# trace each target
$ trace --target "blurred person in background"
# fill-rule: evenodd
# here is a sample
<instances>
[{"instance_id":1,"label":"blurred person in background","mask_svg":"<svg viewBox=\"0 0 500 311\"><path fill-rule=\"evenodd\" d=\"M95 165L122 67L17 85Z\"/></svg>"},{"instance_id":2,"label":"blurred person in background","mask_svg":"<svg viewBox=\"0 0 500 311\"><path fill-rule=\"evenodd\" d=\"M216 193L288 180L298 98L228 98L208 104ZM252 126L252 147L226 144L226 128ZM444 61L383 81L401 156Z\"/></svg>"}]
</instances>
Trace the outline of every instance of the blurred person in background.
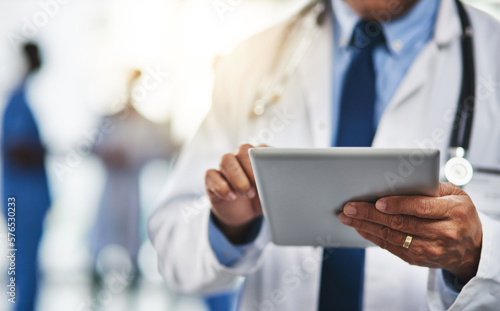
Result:
<instances>
[{"instance_id":1,"label":"blurred person in background","mask_svg":"<svg viewBox=\"0 0 500 311\"><path fill-rule=\"evenodd\" d=\"M28 102L27 95L30 81L42 66L42 61L38 46L34 43L26 43L22 50L26 59L27 71L25 76L19 85L13 92L8 102L3 118L2 144L3 186L3 202L5 218L9 219L7 202L13 202L7 198L15 198L15 247L9 247L17 249L15 275L9 275L7 279L15 276L16 290L16 302L13 310L20 311L34 311L38 284L38 250L41 237L44 219L51 202L45 164L46 151L40 137L39 129Z\"/></svg>"},{"instance_id":2,"label":"blurred person in background","mask_svg":"<svg viewBox=\"0 0 500 311\"><path fill-rule=\"evenodd\" d=\"M165 159L170 160L176 152L177 146L170 134L168 124L156 124L142 116L133 105L133 92L134 86L141 76L141 70L132 70L128 79L126 103L122 109L112 115L104 117L101 124L107 124L111 130L103 136L103 139L94 145L93 151L102 161L106 174L106 180L95 222L91 232L90 248L94 261L94 276L95 286L106 285L101 283L102 278L113 271L119 269L120 273L125 269L130 278L130 285L136 285L138 274L137 256L142 241L140 232L141 218L141 207L139 193L139 177L142 169L146 163L154 159Z\"/></svg>"},{"instance_id":3,"label":"blurred person in background","mask_svg":"<svg viewBox=\"0 0 500 311\"><path fill-rule=\"evenodd\" d=\"M327 0L310 2L301 12L243 42L221 61L215 73L212 108L195 137L181 155L159 207L149 220L149 235L158 254L159 270L171 288L183 293L213 293L241 287L240 310L394 310L497 310L500 303L500 232L498 190L498 169L500 165L500 93L499 76L500 24L491 17L455 0ZM489 174L474 176L477 187L463 190L450 183L441 183L439 197L406 196L381 198L376 204L355 202L346 205L338 217L342 223L353 228L364 238L379 246L365 249L336 249L274 245L263 213L248 152L253 146L244 142L290 148L358 147L440 149L443 169L454 148L468 149L468 157L473 166L486 167ZM467 115L461 108L468 109L471 98L476 101L470 147L451 143L452 132L466 122L453 122L454 118ZM196 204L204 190L207 196L203 204ZM468 96L477 89L477 96Z\"/></svg>"}]
</instances>

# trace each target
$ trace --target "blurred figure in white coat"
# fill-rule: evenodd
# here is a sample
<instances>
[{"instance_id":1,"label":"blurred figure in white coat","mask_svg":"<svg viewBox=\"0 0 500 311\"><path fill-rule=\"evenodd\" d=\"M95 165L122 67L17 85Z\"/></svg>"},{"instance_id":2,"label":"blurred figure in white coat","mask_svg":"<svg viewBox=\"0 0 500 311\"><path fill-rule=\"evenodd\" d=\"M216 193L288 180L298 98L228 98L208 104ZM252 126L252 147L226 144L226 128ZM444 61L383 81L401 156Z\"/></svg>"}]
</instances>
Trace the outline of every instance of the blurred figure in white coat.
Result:
<instances>
[{"instance_id":1,"label":"blurred figure in white coat","mask_svg":"<svg viewBox=\"0 0 500 311\"><path fill-rule=\"evenodd\" d=\"M136 109L132 103L133 97L131 96L134 85L141 75L140 70L132 70L128 83L128 99L122 110L110 116L104 117L103 123L109 125L110 132L105 134L102 140L95 144L93 150L96 155L101 158L106 172L106 181L98 211L91 234L91 250L97 270L97 276L104 274L115 268L128 269L127 275L137 276L137 256L142 240L140 232L141 218L141 207L139 193L139 178L141 171L145 164L154 159L160 159L171 160L177 149L177 145L171 137L168 125L154 123L142 116ZM113 267L114 264L122 265L122 267Z\"/></svg>"}]
</instances>

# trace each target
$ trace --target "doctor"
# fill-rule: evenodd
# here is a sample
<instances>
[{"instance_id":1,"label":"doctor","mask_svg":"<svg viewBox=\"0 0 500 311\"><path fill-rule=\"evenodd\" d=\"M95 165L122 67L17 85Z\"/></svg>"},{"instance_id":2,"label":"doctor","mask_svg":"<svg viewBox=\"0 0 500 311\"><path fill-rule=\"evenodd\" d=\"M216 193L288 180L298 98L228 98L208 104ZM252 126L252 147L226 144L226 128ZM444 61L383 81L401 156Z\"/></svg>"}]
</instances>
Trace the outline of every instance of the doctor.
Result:
<instances>
[{"instance_id":1,"label":"doctor","mask_svg":"<svg viewBox=\"0 0 500 311\"><path fill-rule=\"evenodd\" d=\"M179 161L172 182L167 188L162 205L150 219L148 231L159 256L159 270L173 290L189 293L214 293L242 286L240 310L497 310L500 302L500 193L500 121L500 65L497 54L500 49L500 27L492 18L469 7L464 10L472 25L475 57L475 108L467 157L478 172L463 189L448 183L441 183L439 198L390 197L379 200L375 205L356 202L348 203L339 217L344 224L354 227L360 235L380 246L353 251L303 247L273 246L261 208L247 154L249 143L281 147L361 146L440 149L444 169L456 120L457 103L462 94L463 54L462 36L471 32L463 26L459 12L464 8L454 0L378 0L334 0L330 3L312 3L294 17L245 41L220 63L217 69L213 97L213 108Z\"/></svg>"}]
</instances>

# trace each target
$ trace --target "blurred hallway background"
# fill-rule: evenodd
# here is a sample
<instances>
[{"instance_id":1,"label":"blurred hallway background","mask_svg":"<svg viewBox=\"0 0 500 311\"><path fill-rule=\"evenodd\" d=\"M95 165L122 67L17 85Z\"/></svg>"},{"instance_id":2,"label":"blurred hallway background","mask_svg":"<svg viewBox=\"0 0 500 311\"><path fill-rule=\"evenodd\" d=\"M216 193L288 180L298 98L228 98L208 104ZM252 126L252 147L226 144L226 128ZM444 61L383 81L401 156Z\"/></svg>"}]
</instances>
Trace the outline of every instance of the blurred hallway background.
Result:
<instances>
[{"instance_id":1,"label":"blurred hallway background","mask_svg":"<svg viewBox=\"0 0 500 311\"><path fill-rule=\"evenodd\" d=\"M23 65L19 44L31 39L39 44L45 65L30 85L29 100L49 154L46 163L53 203L45 221L45 230L39 256L42 276L37 309L41 311L134 310L206 310L201 298L176 295L166 288L156 270L155 254L146 237L145 223L169 175L179 149L194 133L210 106L212 71L216 57L230 50L238 42L297 11L307 0L47 0L0 0L0 112L4 110L11 92L21 78ZM89 248L92 228L102 215L98 211L107 176L105 162L92 150L112 132L103 122L103 117L118 113L126 105L128 96L141 116L169 134L164 143L172 145L169 154L148 158L138 173L139 230L140 246L137 257L138 283L130 286L133 281L128 277L134 263L127 261L123 247L110 247L95 261ZM108 286L95 290L95 270L106 270L108 265L116 265L124 274L110 274ZM6 223L2 218L0 226L0 281L6 276ZM500 18L500 0L467 0L471 3ZM142 73L129 95L126 82L132 68L138 68ZM2 295L0 310L8 310L7 297Z\"/></svg>"}]
</instances>

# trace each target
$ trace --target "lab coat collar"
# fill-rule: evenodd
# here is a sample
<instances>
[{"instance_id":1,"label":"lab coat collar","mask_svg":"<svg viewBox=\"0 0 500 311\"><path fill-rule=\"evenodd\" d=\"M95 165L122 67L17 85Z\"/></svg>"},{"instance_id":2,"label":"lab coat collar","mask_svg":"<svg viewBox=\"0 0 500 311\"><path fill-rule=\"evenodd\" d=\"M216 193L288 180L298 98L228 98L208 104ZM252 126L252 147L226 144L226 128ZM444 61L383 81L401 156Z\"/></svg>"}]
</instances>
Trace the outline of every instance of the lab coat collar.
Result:
<instances>
[{"instance_id":1,"label":"lab coat collar","mask_svg":"<svg viewBox=\"0 0 500 311\"><path fill-rule=\"evenodd\" d=\"M453 0L441 0L440 9L439 7L436 23L436 27L433 39L439 47L443 47L450 44L456 37L461 35L461 29L460 20L458 15L458 11L456 5Z\"/></svg>"}]
</instances>

